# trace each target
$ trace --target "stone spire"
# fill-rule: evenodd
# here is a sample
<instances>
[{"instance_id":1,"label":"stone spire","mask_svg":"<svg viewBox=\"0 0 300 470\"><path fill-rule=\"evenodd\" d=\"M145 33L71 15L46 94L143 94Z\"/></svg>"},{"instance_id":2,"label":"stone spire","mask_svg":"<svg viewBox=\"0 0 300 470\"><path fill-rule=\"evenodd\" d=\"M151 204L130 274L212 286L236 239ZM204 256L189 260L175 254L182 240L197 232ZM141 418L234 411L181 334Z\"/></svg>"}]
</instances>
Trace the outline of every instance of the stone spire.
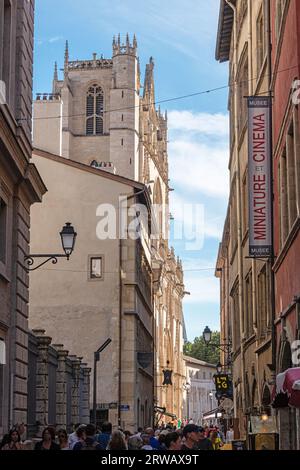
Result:
<instances>
[{"instance_id":1,"label":"stone spire","mask_svg":"<svg viewBox=\"0 0 300 470\"><path fill-rule=\"evenodd\" d=\"M64 65L64 73L66 74L68 69L69 57L69 48L68 39L66 42L65 48Z\"/></svg>"},{"instance_id":2,"label":"stone spire","mask_svg":"<svg viewBox=\"0 0 300 470\"><path fill-rule=\"evenodd\" d=\"M55 60L54 71L52 86L52 93L55 94L57 93L57 89L58 75L57 63Z\"/></svg>"},{"instance_id":3,"label":"stone spire","mask_svg":"<svg viewBox=\"0 0 300 470\"><path fill-rule=\"evenodd\" d=\"M150 101L154 102L154 79L153 75L154 65L153 57L150 57L149 62L150 63L146 65L145 77L144 84L144 98L148 97Z\"/></svg>"},{"instance_id":4,"label":"stone spire","mask_svg":"<svg viewBox=\"0 0 300 470\"><path fill-rule=\"evenodd\" d=\"M133 46L136 50L137 48L137 41L136 36L134 33L133 40Z\"/></svg>"},{"instance_id":5,"label":"stone spire","mask_svg":"<svg viewBox=\"0 0 300 470\"><path fill-rule=\"evenodd\" d=\"M54 71L53 81L58 81L58 74L57 63L55 60Z\"/></svg>"}]
</instances>

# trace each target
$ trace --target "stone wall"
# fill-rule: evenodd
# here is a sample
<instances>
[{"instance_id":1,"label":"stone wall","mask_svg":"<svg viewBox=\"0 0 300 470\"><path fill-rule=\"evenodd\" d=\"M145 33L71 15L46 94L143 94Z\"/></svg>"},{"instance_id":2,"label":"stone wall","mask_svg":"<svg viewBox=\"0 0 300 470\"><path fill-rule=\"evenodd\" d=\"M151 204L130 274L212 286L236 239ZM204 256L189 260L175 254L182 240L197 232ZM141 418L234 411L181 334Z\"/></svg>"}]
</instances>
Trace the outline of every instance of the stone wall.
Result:
<instances>
[{"instance_id":1,"label":"stone wall","mask_svg":"<svg viewBox=\"0 0 300 470\"><path fill-rule=\"evenodd\" d=\"M33 330L29 335L29 356L28 367L29 371L28 390L28 437L39 436L46 425L54 425L57 429L63 427L70 433L73 425L79 422L84 423L89 423L89 403L90 369L82 362L82 358L68 355L68 351L60 344L51 344L52 339L45 334L45 330Z\"/></svg>"}]
</instances>

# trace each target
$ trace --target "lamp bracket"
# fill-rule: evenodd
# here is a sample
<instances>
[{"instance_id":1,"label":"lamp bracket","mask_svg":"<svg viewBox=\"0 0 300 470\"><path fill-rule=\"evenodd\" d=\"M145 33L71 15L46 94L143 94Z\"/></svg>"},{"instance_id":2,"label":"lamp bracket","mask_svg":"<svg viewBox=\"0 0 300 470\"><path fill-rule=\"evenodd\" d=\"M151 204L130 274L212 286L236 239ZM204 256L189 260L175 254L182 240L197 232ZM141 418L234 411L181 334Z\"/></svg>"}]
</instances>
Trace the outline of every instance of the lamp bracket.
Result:
<instances>
[{"instance_id":1,"label":"lamp bracket","mask_svg":"<svg viewBox=\"0 0 300 470\"><path fill-rule=\"evenodd\" d=\"M69 259L69 255L63 254L34 254L26 256L25 255L24 261L27 266L24 268L28 271L26 272L34 271L44 265L50 261L53 263L51 264L57 264L58 260L58 258L67 258L68 261ZM36 259L42 259L44 258L45 260L41 262L41 263L34 267L30 267L34 265Z\"/></svg>"}]
</instances>

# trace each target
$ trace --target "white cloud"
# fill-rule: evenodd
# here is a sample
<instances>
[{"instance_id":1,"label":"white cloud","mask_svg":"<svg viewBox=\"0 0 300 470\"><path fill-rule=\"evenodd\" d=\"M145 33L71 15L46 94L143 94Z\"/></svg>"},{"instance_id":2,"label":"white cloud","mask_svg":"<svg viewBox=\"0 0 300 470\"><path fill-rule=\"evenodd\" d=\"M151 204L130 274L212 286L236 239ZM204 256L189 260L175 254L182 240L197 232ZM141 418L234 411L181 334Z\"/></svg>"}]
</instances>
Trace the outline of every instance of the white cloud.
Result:
<instances>
[{"instance_id":1,"label":"white cloud","mask_svg":"<svg viewBox=\"0 0 300 470\"><path fill-rule=\"evenodd\" d=\"M193 274L186 272L184 278L185 288L191 295L185 297L185 303L219 303L219 280L213 276L206 276L204 277L200 275L197 276Z\"/></svg>"},{"instance_id":2,"label":"white cloud","mask_svg":"<svg viewBox=\"0 0 300 470\"><path fill-rule=\"evenodd\" d=\"M186 110L182 111L170 111L168 122L171 139L169 146L170 175L172 182L186 192L197 190L203 194L219 198L227 198L229 193L228 152L228 116L225 114L195 113ZM214 226L210 229L215 232Z\"/></svg>"},{"instance_id":3,"label":"white cloud","mask_svg":"<svg viewBox=\"0 0 300 470\"><path fill-rule=\"evenodd\" d=\"M228 197L229 191L228 162L228 152L225 146L215 148L213 144L211 146L191 140L175 140L169 144L170 178L175 184L187 191L199 191L206 195L224 198Z\"/></svg>"},{"instance_id":4,"label":"white cloud","mask_svg":"<svg viewBox=\"0 0 300 470\"><path fill-rule=\"evenodd\" d=\"M212 135L220 137L228 137L229 133L229 125L228 116L220 113L215 114L203 113L193 113L190 111L171 111L168 115L168 124L170 129L174 131L189 132L195 132L199 134Z\"/></svg>"},{"instance_id":5,"label":"white cloud","mask_svg":"<svg viewBox=\"0 0 300 470\"><path fill-rule=\"evenodd\" d=\"M174 218L174 224L179 224L179 228L182 227L184 234L191 234L196 229L202 237L204 242L206 237L220 240L222 235L224 222L224 216L214 214L214 211L209 202L204 203L199 202L195 196L192 198L188 193L181 195L175 192L171 194L170 203L170 211ZM203 212L203 219L196 220L195 215ZM196 212L196 206L197 204L201 205L202 210ZM176 233L176 227L174 227L174 237ZM187 212L187 209L192 209L194 209ZM189 217L192 212L193 217Z\"/></svg>"},{"instance_id":6,"label":"white cloud","mask_svg":"<svg viewBox=\"0 0 300 470\"><path fill-rule=\"evenodd\" d=\"M51 37L48 41L50 43L52 43L60 41L64 39L63 36L53 36L55 37Z\"/></svg>"}]
</instances>

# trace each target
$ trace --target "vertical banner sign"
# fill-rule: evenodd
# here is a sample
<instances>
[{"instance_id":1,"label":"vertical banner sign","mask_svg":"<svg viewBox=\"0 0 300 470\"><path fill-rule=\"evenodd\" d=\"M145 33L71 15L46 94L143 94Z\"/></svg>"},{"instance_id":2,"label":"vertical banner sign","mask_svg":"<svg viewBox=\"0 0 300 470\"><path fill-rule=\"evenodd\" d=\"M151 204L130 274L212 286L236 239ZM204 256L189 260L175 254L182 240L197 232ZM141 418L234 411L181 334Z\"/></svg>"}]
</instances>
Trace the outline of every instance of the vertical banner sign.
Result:
<instances>
[{"instance_id":1,"label":"vertical banner sign","mask_svg":"<svg viewBox=\"0 0 300 470\"><path fill-rule=\"evenodd\" d=\"M272 235L271 206L272 202L271 179L270 171L271 159L270 151L271 147L270 136L270 97L264 97L254 96L248 98L248 128L249 126L248 157L249 197L249 255L252 257L270 257L272 252Z\"/></svg>"}]
</instances>

